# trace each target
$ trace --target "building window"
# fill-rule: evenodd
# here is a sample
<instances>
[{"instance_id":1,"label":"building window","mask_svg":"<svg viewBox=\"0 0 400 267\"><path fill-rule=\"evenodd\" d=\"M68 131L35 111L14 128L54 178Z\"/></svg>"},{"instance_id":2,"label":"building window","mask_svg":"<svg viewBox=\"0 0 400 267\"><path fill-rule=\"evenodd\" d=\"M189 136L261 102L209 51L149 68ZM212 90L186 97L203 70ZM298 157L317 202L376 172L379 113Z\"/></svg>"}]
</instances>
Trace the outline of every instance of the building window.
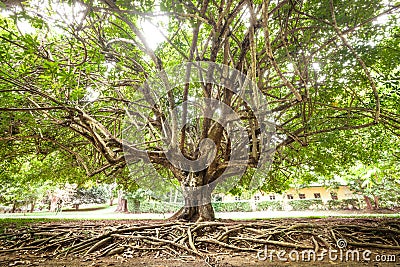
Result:
<instances>
[{"instance_id":1,"label":"building window","mask_svg":"<svg viewBox=\"0 0 400 267\"><path fill-rule=\"evenodd\" d=\"M305 199L305 197L306 199L305 194L299 194L299 199Z\"/></svg>"},{"instance_id":2,"label":"building window","mask_svg":"<svg viewBox=\"0 0 400 267\"><path fill-rule=\"evenodd\" d=\"M288 199L294 199L293 195L289 194L287 196Z\"/></svg>"},{"instance_id":3,"label":"building window","mask_svg":"<svg viewBox=\"0 0 400 267\"><path fill-rule=\"evenodd\" d=\"M217 194L214 198L215 202L222 202L222 196L218 195Z\"/></svg>"},{"instance_id":4,"label":"building window","mask_svg":"<svg viewBox=\"0 0 400 267\"><path fill-rule=\"evenodd\" d=\"M257 201L261 200L260 199L260 196L256 195L255 197L254 195L254 200Z\"/></svg>"},{"instance_id":5,"label":"building window","mask_svg":"<svg viewBox=\"0 0 400 267\"><path fill-rule=\"evenodd\" d=\"M333 192L330 193L331 195L332 200L338 200L338 198L337 193Z\"/></svg>"},{"instance_id":6,"label":"building window","mask_svg":"<svg viewBox=\"0 0 400 267\"><path fill-rule=\"evenodd\" d=\"M240 197L239 196L235 196L234 199L236 201L240 201Z\"/></svg>"},{"instance_id":7,"label":"building window","mask_svg":"<svg viewBox=\"0 0 400 267\"><path fill-rule=\"evenodd\" d=\"M269 198L271 200L275 200L275 195L270 195Z\"/></svg>"},{"instance_id":8,"label":"building window","mask_svg":"<svg viewBox=\"0 0 400 267\"><path fill-rule=\"evenodd\" d=\"M320 199L321 198L321 194L319 193L314 193L314 198L316 199Z\"/></svg>"}]
</instances>

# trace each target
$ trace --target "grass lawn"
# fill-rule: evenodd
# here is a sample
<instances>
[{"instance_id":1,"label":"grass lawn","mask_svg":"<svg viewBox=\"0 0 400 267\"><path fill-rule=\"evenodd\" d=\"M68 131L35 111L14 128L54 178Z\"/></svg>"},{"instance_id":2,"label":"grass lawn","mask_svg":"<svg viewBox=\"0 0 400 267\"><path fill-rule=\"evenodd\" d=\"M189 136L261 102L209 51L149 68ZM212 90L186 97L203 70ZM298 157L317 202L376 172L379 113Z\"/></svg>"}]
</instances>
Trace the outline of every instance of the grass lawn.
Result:
<instances>
[{"instance_id":1,"label":"grass lawn","mask_svg":"<svg viewBox=\"0 0 400 267\"><path fill-rule=\"evenodd\" d=\"M17 213L11 214L10 213L0 214L0 223L13 222L40 222L64 220L150 220L160 220L169 218L172 214L171 213L159 214L144 213L140 214L126 213L118 213L114 212L116 207L103 204L104 205L98 205L83 207L77 211L73 209L67 209L60 213L50 212ZM279 211L263 211L261 212L226 212L216 213L216 217L219 219L236 220L262 220L285 218L301 218L318 219L334 217L335 218L400 218L400 213L366 213L343 211L319 212L321 211L293 211L287 212Z\"/></svg>"}]
</instances>

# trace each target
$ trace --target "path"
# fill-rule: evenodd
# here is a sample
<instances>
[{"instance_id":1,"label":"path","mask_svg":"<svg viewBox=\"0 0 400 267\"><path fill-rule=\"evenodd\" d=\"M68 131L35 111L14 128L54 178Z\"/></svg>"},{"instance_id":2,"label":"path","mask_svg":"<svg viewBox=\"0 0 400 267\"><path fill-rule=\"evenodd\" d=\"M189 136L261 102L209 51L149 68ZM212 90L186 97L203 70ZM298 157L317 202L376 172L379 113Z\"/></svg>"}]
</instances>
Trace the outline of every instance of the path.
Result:
<instances>
[{"instance_id":1,"label":"path","mask_svg":"<svg viewBox=\"0 0 400 267\"><path fill-rule=\"evenodd\" d=\"M65 219L166 219L173 215L171 213L159 214L147 213L137 214L115 213L115 206L114 206L103 209L88 211L73 211L58 213L59 214L48 212L40 212L30 213L0 214L0 218L32 218ZM379 216L392 217L399 217L400 214L375 214L365 213L358 211L260 211L256 212L224 212L216 213L216 217L222 219L257 219L280 218L331 217L341 216L350 217L374 217Z\"/></svg>"}]
</instances>

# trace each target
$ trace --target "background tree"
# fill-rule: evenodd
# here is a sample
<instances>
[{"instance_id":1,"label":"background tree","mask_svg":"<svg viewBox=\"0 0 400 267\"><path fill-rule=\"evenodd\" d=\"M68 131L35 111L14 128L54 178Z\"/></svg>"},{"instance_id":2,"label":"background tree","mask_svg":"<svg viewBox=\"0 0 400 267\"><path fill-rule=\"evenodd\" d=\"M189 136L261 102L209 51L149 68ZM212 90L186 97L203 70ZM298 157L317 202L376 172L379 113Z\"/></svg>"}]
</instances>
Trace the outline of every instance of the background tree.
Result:
<instances>
[{"instance_id":1,"label":"background tree","mask_svg":"<svg viewBox=\"0 0 400 267\"><path fill-rule=\"evenodd\" d=\"M385 165L381 163L378 165L366 166L362 164L359 164L351 169L350 171L345 177L350 187L354 192L362 195L365 201L367 208L371 210L375 209L379 209L383 207L387 207L391 208L399 205L399 183L397 173L393 178L392 174L393 170L392 166Z\"/></svg>"},{"instance_id":2,"label":"background tree","mask_svg":"<svg viewBox=\"0 0 400 267\"><path fill-rule=\"evenodd\" d=\"M0 201L5 204L12 204L12 212L23 206L30 206L29 211L32 212L35 208L37 203L42 202L53 192L59 188L63 188L67 182L72 180L77 181L82 173L78 170L71 169L71 165L66 162L66 158L61 156L57 151L47 155L44 159L43 157L29 154L13 158L5 158L1 164L0 183L1 187L0 194Z\"/></svg>"}]
</instances>

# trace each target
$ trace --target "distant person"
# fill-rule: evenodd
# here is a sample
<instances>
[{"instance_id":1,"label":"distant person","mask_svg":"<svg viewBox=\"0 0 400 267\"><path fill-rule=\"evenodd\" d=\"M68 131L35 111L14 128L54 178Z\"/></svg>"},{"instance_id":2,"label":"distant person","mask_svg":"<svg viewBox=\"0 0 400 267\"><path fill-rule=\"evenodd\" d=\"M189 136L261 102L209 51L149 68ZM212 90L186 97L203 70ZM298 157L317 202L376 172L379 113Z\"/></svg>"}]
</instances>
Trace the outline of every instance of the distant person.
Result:
<instances>
[{"instance_id":1,"label":"distant person","mask_svg":"<svg viewBox=\"0 0 400 267\"><path fill-rule=\"evenodd\" d=\"M56 212L57 213L61 212L62 210L62 206L63 200L62 199L58 199L57 203Z\"/></svg>"}]
</instances>

